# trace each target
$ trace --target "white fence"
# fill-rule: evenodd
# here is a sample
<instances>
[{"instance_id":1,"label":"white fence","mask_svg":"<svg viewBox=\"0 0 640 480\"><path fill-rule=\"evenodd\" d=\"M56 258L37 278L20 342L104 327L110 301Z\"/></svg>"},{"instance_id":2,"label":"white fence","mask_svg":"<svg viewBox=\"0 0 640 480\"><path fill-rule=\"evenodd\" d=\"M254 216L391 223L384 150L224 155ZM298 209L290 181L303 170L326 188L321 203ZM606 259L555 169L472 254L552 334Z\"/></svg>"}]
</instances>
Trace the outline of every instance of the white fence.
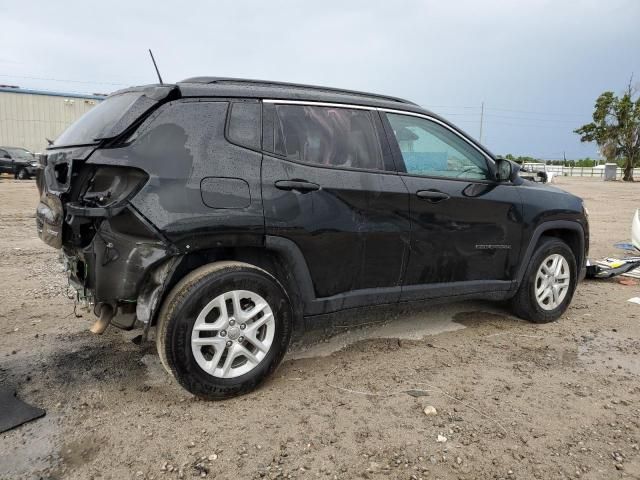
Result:
<instances>
[{"instance_id":1,"label":"white fence","mask_svg":"<svg viewBox=\"0 0 640 480\"><path fill-rule=\"evenodd\" d=\"M546 170L553 173L558 176L569 176L592 177L604 177L604 168L584 167L570 167L547 165ZM616 179L622 179L624 172L622 168L617 168ZM634 179L640 179L640 168L634 168L633 173Z\"/></svg>"}]
</instances>

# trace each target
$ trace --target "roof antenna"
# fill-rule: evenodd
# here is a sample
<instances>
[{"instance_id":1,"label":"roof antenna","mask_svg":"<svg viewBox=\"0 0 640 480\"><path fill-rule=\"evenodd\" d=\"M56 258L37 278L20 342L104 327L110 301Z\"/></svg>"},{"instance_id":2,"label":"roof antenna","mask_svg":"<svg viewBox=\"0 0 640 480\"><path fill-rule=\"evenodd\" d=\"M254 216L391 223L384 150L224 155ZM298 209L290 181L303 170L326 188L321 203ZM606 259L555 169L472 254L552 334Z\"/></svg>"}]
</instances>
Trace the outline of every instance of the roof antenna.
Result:
<instances>
[{"instance_id":1,"label":"roof antenna","mask_svg":"<svg viewBox=\"0 0 640 480\"><path fill-rule=\"evenodd\" d=\"M159 71L151 49L148 50L150 55L157 74L159 81L160 85L163 85L163 81Z\"/></svg>"}]
</instances>

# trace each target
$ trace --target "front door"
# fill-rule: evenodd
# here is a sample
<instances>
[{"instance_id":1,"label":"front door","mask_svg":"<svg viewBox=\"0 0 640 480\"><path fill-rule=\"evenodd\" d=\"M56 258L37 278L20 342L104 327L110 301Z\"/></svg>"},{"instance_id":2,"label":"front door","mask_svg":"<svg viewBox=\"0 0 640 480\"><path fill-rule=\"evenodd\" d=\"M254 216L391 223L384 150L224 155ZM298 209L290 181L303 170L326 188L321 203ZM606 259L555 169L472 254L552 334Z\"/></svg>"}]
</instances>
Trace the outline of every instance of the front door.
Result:
<instances>
[{"instance_id":1,"label":"front door","mask_svg":"<svg viewBox=\"0 0 640 480\"><path fill-rule=\"evenodd\" d=\"M294 242L306 261L315 291L317 309L308 313L319 313L362 304L399 301L403 268L406 264L410 227L407 217L408 197L404 182L394 170L387 143L379 141L384 135L379 116L369 109L305 104L282 104L265 102L264 149L274 154L264 154L262 170L263 198L267 235L283 237Z\"/></svg>"},{"instance_id":2,"label":"front door","mask_svg":"<svg viewBox=\"0 0 640 480\"><path fill-rule=\"evenodd\" d=\"M402 299L406 300L445 295L461 295L479 292L508 290L514 277L520 247L522 220L520 199L515 186L495 181L491 160L477 147L452 128L435 119L387 112L383 116L401 175L407 186L410 198L411 240L410 256L405 276Z\"/></svg>"}]
</instances>

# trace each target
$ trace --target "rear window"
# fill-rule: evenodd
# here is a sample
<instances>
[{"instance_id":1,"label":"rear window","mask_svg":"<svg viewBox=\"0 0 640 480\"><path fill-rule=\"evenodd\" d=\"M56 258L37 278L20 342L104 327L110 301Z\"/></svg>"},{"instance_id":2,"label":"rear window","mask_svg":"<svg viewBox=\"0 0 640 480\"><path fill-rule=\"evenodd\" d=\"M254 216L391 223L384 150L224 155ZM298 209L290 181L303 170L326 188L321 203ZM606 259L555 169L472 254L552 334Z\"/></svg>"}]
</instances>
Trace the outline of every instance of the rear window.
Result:
<instances>
[{"instance_id":1,"label":"rear window","mask_svg":"<svg viewBox=\"0 0 640 480\"><path fill-rule=\"evenodd\" d=\"M54 146L82 145L96 143L101 139L113 137L125 130L129 125L118 125L126 114L143 96L143 92L128 92L108 97L82 116L62 133L54 142ZM145 110L156 102L149 99L144 104Z\"/></svg>"},{"instance_id":2,"label":"rear window","mask_svg":"<svg viewBox=\"0 0 640 480\"><path fill-rule=\"evenodd\" d=\"M275 152L291 160L312 164L362 169L384 170L383 159L379 142L370 112L365 110L334 107L295 105L276 105Z\"/></svg>"}]
</instances>

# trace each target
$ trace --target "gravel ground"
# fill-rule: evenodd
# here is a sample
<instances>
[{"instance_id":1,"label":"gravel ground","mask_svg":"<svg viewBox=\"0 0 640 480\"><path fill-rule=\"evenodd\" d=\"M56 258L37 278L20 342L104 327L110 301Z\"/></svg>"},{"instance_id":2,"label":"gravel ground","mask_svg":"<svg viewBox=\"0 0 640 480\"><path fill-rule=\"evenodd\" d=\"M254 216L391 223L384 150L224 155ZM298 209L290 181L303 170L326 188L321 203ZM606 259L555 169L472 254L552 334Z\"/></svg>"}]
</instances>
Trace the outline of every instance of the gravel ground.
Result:
<instances>
[{"instance_id":1,"label":"gravel ground","mask_svg":"<svg viewBox=\"0 0 640 480\"><path fill-rule=\"evenodd\" d=\"M37 196L34 181L17 182L5 177L0 182L0 383L15 385L21 398L48 411L46 417L0 435L0 478L147 479L202 478L286 478L369 479L582 478L593 479L640 478L640 306L626 301L640 294L639 285L620 285L616 279L581 283L569 311L556 323L536 326L514 318L500 305L474 301L435 307L423 306L365 309L327 317L295 342L286 360L271 379L250 395L222 402L203 402L182 390L164 373L152 342L139 346L131 341L137 333L110 329L101 337L88 333L91 317L76 318L56 252L37 240L33 214ZM583 197L591 213L592 258L616 254L613 243L628 240L633 209L640 207L640 185L575 178L558 178L558 185Z\"/></svg>"}]
</instances>

